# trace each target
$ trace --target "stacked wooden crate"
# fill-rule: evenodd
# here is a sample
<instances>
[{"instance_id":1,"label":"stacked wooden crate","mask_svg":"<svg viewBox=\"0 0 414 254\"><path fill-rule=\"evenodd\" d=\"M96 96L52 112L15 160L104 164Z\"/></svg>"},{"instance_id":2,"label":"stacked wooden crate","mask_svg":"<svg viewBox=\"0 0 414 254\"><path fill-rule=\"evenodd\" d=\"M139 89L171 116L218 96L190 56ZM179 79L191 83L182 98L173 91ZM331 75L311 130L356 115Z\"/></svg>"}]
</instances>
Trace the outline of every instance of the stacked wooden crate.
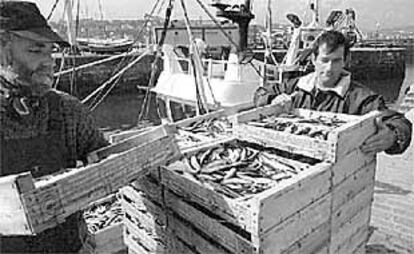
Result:
<instances>
[{"instance_id":1,"label":"stacked wooden crate","mask_svg":"<svg viewBox=\"0 0 414 254\"><path fill-rule=\"evenodd\" d=\"M363 154L359 149L362 142L376 131L375 118L380 116L380 112L373 112L363 116L354 116L324 112L317 112L308 110L298 109L287 112L285 107L273 105L239 115L234 118L236 137L245 140L253 140L268 146L274 146L286 150L316 158L332 163L330 170L330 194L331 198L329 230L327 246L328 253L344 253L363 252L368 236L368 230L373 194L376 163L376 157ZM340 126L330 130L324 138L317 139L282 131L276 131L256 126L250 123L272 115L282 117L286 113L307 119L334 118L345 123Z\"/></svg>"},{"instance_id":2,"label":"stacked wooden crate","mask_svg":"<svg viewBox=\"0 0 414 254\"><path fill-rule=\"evenodd\" d=\"M358 148L364 139L375 132L374 119L379 113L373 113L366 116L358 117L302 110L287 112L285 107L275 105L257 109L236 115L233 119L235 138L222 139L199 144L183 150L188 159L195 154L200 154L221 144L245 141L257 148L257 144L279 149L292 156L284 160L295 165L301 164L293 158L306 157L314 162L282 181L277 180L270 188L258 193L246 195L230 195L219 188L212 188L185 173L190 165L184 160L152 172L150 176L121 191L125 213L125 241L131 253L363 253L367 237L375 170L375 158L361 153ZM344 122L341 126L331 129L326 140L275 131L246 124L262 116L278 115L284 113L293 113L307 118L320 117L335 117Z\"/></svg>"}]
</instances>

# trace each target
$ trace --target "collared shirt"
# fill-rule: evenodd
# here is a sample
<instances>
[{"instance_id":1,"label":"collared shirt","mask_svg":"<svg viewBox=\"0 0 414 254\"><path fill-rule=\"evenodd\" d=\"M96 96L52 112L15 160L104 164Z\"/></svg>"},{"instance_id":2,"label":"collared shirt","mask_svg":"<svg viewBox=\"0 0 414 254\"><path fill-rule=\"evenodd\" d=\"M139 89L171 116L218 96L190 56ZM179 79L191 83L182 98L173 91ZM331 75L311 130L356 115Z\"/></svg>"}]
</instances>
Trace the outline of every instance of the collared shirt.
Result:
<instances>
[{"instance_id":1,"label":"collared shirt","mask_svg":"<svg viewBox=\"0 0 414 254\"><path fill-rule=\"evenodd\" d=\"M347 91L348 91L351 81L351 74L348 72L344 70L341 74L339 81L338 81L334 87L322 87L317 81L317 76L315 72L309 74L299 79L298 84L297 82L297 87L310 93L316 88L317 89L325 92L330 91L335 93L339 96L343 98L345 97Z\"/></svg>"}]
</instances>

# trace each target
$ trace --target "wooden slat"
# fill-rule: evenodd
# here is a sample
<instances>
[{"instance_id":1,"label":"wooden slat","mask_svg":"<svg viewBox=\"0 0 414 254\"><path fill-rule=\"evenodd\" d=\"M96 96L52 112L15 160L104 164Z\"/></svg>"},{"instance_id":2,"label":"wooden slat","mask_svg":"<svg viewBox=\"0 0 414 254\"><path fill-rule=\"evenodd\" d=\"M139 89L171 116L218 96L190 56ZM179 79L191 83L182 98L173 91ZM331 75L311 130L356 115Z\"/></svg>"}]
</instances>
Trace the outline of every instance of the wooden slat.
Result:
<instances>
[{"instance_id":1,"label":"wooden slat","mask_svg":"<svg viewBox=\"0 0 414 254\"><path fill-rule=\"evenodd\" d=\"M181 176L176 173L163 168L162 173L162 184L172 191L186 200L196 203L229 222L239 226L248 231L252 230L251 219L252 218L251 211L242 203L238 203L238 202L219 194L212 190L203 187L198 183Z\"/></svg>"},{"instance_id":2,"label":"wooden slat","mask_svg":"<svg viewBox=\"0 0 414 254\"><path fill-rule=\"evenodd\" d=\"M330 228L329 221L321 225L314 231L300 239L286 249L281 252L281 254L292 254L313 253L317 253L324 252L321 250L327 247L330 239Z\"/></svg>"},{"instance_id":3,"label":"wooden slat","mask_svg":"<svg viewBox=\"0 0 414 254\"><path fill-rule=\"evenodd\" d=\"M26 209L26 214L31 226L32 234L41 232L48 228L51 228L64 221L66 217L86 207L92 202L108 195L135 179L144 176L151 168L163 165L181 156L180 152L175 144L173 136L164 136L164 137L154 141L149 142L112 156L98 163L88 165L87 167L74 169L51 177L48 179L35 182L35 188L20 194L20 196Z\"/></svg>"},{"instance_id":4,"label":"wooden slat","mask_svg":"<svg viewBox=\"0 0 414 254\"><path fill-rule=\"evenodd\" d=\"M332 234L330 248L330 253L334 253L343 254L352 253L357 250L360 245L368 240L369 220L370 210L370 206L367 206L363 209L344 224L342 226L339 230Z\"/></svg>"},{"instance_id":5,"label":"wooden slat","mask_svg":"<svg viewBox=\"0 0 414 254\"><path fill-rule=\"evenodd\" d=\"M231 122L235 125L238 125L258 118L260 115L265 116L274 115L278 115L282 113L288 112L288 110L285 105L279 104L276 104L272 105L268 105L258 108L253 109L246 111L240 113L230 117Z\"/></svg>"},{"instance_id":6,"label":"wooden slat","mask_svg":"<svg viewBox=\"0 0 414 254\"><path fill-rule=\"evenodd\" d=\"M162 125L164 126L156 127L152 128L139 134L126 139L120 142L100 149L95 151L88 154L88 162L89 164L98 162L104 159L113 154L121 153L125 151L142 145L146 143L158 140L169 135L173 135L175 132L171 126L167 125Z\"/></svg>"},{"instance_id":7,"label":"wooden slat","mask_svg":"<svg viewBox=\"0 0 414 254\"><path fill-rule=\"evenodd\" d=\"M332 198L332 211L337 211L340 207L348 202L358 195L363 189L368 187L373 188L375 180L375 175L376 163L374 157L374 161L360 169L336 186L333 187L332 193L333 197Z\"/></svg>"},{"instance_id":8,"label":"wooden slat","mask_svg":"<svg viewBox=\"0 0 414 254\"><path fill-rule=\"evenodd\" d=\"M266 146L273 147L293 153L300 154L314 158L324 160L332 161L335 147L333 142L322 140L306 137L308 136L303 136L286 133L264 128L243 124L234 128L235 136L240 139L260 144Z\"/></svg>"},{"instance_id":9,"label":"wooden slat","mask_svg":"<svg viewBox=\"0 0 414 254\"><path fill-rule=\"evenodd\" d=\"M367 155L362 152L357 148L350 153L339 160L333 164L332 170L333 174L333 186L337 185L344 180L352 175L357 171L365 166L375 160L376 155L372 156Z\"/></svg>"},{"instance_id":10,"label":"wooden slat","mask_svg":"<svg viewBox=\"0 0 414 254\"><path fill-rule=\"evenodd\" d=\"M318 199L330 191L330 184L331 174L330 169L333 165L325 163L321 163L308 168L295 177L285 180L279 185L257 196L260 204L259 219L259 229L257 232L261 235L265 234L276 225L280 223L288 217L307 206L312 202Z\"/></svg>"},{"instance_id":11,"label":"wooden slat","mask_svg":"<svg viewBox=\"0 0 414 254\"><path fill-rule=\"evenodd\" d=\"M366 139L367 138L375 133L377 128L375 124L375 118L379 117L380 113L378 111L374 111L360 117L357 121L348 123L333 130L328 136L328 140L336 140L337 151L335 153L335 159L338 160L348 154L355 149L359 148Z\"/></svg>"},{"instance_id":12,"label":"wooden slat","mask_svg":"<svg viewBox=\"0 0 414 254\"><path fill-rule=\"evenodd\" d=\"M260 248L262 252L267 254L278 253L292 245L298 240L311 233L317 229L325 223L329 221L330 215L330 211L331 195L325 195L325 196L299 211L287 219L270 230L269 230L267 234L261 237L262 240ZM321 239L322 242L325 239Z\"/></svg>"},{"instance_id":13,"label":"wooden slat","mask_svg":"<svg viewBox=\"0 0 414 254\"><path fill-rule=\"evenodd\" d=\"M26 211L25 207L20 198L19 191L18 183L18 179L23 177L24 178L31 177L30 173L22 173L24 174L1 177L0 178L0 235L22 235L29 234L33 231L26 215ZM33 184L31 188L34 188Z\"/></svg>"},{"instance_id":14,"label":"wooden slat","mask_svg":"<svg viewBox=\"0 0 414 254\"><path fill-rule=\"evenodd\" d=\"M235 232L219 223L216 219L210 217L199 210L193 207L179 198L174 194L170 192L165 192L165 199L168 207L200 230L204 232L216 242L221 245L225 247L229 250L234 253L253 253L253 248L252 243L245 239Z\"/></svg>"},{"instance_id":15,"label":"wooden slat","mask_svg":"<svg viewBox=\"0 0 414 254\"><path fill-rule=\"evenodd\" d=\"M334 234L346 223L353 217L361 211L367 207L371 207L373 196L373 186L368 186L363 189L360 193L346 203L341 206L335 211L334 211L332 215L331 224L332 234ZM368 218L369 220L369 213Z\"/></svg>"}]
</instances>

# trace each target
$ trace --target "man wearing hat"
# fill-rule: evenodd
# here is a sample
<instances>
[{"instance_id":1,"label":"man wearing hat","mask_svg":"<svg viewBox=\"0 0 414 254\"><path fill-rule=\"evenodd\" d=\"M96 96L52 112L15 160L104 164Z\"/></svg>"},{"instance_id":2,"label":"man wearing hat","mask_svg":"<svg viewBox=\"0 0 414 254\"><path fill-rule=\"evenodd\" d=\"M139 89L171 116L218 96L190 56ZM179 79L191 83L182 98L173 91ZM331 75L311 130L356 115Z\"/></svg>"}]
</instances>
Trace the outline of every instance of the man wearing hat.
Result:
<instances>
[{"instance_id":1,"label":"man wearing hat","mask_svg":"<svg viewBox=\"0 0 414 254\"><path fill-rule=\"evenodd\" d=\"M76 161L85 161L87 153L104 146L108 144L96 127L89 113L77 99L69 95L52 89L54 62L51 55L54 46L69 46L64 40L51 29L37 7L34 3L19 1L0 1L0 154L0 177L7 175L30 171L34 177L40 177L57 171L64 168L76 167ZM93 251L93 244L87 233L86 225L79 212L67 218L65 222L56 227L45 231L35 236L0 236L0 253L89 253Z\"/></svg>"}]
</instances>

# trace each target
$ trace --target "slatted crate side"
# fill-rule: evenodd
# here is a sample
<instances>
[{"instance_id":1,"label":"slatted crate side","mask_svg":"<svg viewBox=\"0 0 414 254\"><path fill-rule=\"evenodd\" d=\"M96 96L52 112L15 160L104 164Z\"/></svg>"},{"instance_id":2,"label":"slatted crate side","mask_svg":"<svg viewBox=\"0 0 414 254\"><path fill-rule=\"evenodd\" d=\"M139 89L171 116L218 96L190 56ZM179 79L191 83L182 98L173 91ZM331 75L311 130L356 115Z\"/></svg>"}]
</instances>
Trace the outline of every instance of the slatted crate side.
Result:
<instances>
[{"instance_id":1,"label":"slatted crate side","mask_svg":"<svg viewBox=\"0 0 414 254\"><path fill-rule=\"evenodd\" d=\"M235 123L234 132L237 138L249 141L254 141L267 146L271 146L283 150L304 155L323 160L335 162L348 153L359 147L366 138L374 133L376 129L374 119L381 114L377 111L371 112L363 116L349 116L344 114L325 112L320 112L303 109L295 109L287 112L281 105L274 105L274 107L268 106L252 110L245 113L241 113L233 117L233 122ZM337 128L330 132L327 140L322 140L273 130L249 125L245 124L246 122L257 119L261 116L275 115L276 116L282 113L291 113L306 117L312 117L323 116L334 117L346 121L344 125Z\"/></svg>"},{"instance_id":2,"label":"slatted crate side","mask_svg":"<svg viewBox=\"0 0 414 254\"><path fill-rule=\"evenodd\" d=\"M115 144L110 145L89 153L87 157L89 164L98 162L106 158L111 155L121 153L136 147L142 146L144 144L153 142L166 137L174 135L176 131L172 126L166 125L161 125L163 126L155 127L144 131L138 132L140 134L134 135Z\"/></svg>"},{"instance_id":3,"label":"slatted crate side","mask_svg":"<svg viewBox=\"0 0 414 254\"><path fill-rule=\"evenodd\" d=\"M307 207L297 212L287 219L270 230L264 235L260 237L260 250L265 254L279 253L286 249L303 237L315 231L320 227L328 222L331 215L330 208L331 200L331 196L329 194L312 203ZM317 239L322 243L326 240L322 237Z\"/></svg>"},{"instance_id":4,"label":"slatted crate side","mask_svg":"<svg viewBox=\"0 0 414 254\"><path fill-rule=\"evenodd\" d=\"M220 219L212 217L197 208L192 206L171 192L167 191L165 193L165 199L167 207L191 224L200 231L204 233L215 242L229 250L232 253L254 253L254 251L259 246L254 246L254 243L250 242L250 239L245 238L241 234L226 226L220 223Z\"/></svg>"},{"instance_id":5,"label":"slatted crate side","mask_svg":"<svg viewBox=\"0 0 414 254\"><path fill-rule=\"evenodd\" d=\"M333 186L332 191L332 211L337 211L340 207L349 202L354 198L362 191L366 188L372 188L374 187L376 167L376 160L373 156L372 159L368 164L364 165L351 175L336 185Z\"/></svg>"},{"instance_id":6,"label":"slatted crate side","mask_svg":"<svg viewBox=\"0 0 414 254\"><path fill-rule=\"evenodd\" d=\"M179 196L190 202L193 202L210 211L228 222L239 226L248 232L252 231L253 226L251 210L243 202L239 202L221 195L210 189L203 187L198 183L182 176L166 168L162 167L161 170L161 184L172 191Z\"/></svg>"},{"instance_id":7,"label":"slatted crate side","mask_svg":"<svg viewBox=\"0 0 414 254\"><path fill-rule=\"evenodd\" d=\"M377 129L375 122L375 119L381 115L379 111L373 111L361 116L360 116L358 120L347 123L335 129L328 134L328 139L336 145L335 158L335 162L341 158L356 149L359 149L359 147L367 138L375 133Z\"/></svg>"},{"instance_id":8,"label":"slatted crate side","mask_svg":"<svg viewBox=\"0 0 414 254\"><path fill-rule=\"evenodd\" d=\"M369 228L370 206L367 206L363 209L341 226L336 233L332 233L330 245L330 253L335 254L337 253L340 254L354 253L361 245L366 243L368 239L369 233Z\"/></svg>"},{"instance_id":9,"label":"slatted crate side","mask_svg":"<svg viewBox=\"0 0 414 254\"><path fill-rule=\"evenodd\" d=\"M371 163L376 157L376 155L367 155L363 153L360 149L356 149L345 156L340 158L337 162L334 163L332 169L332 182L334 186L338 185L343 181L348 178L360 169Z\"/></svg>"},{"instance_id":10,"label":"slatted crate side","mask_svg":"<svg viewBox=\"0 0 414 254\"><path fill-rule=\"evenodd\" d=\"M296 242L291 245L286 249L285 249L279 253L284 254L292 254L313 253L323 253L325 248L325 253L328 253L326 249L329 243L330 237L330 227L329 220L321 225L312 232L301 238Z\"/></svg>"},{"instance_id":11,"label":"slatted crate side","mask_svg":"<svg viewBox=\"0 0 414 254\"><path fill-rule=\"evenodd\" d=\"M41 232L46 229L55 226L59 223L63 222L67 216L86 207L91 202L101 198L115 191L125 185L130 181L146 174L150 168L161 165L180 156L180 153L172 137L168 136L156 141L148 143L113 156L102 161L83 168L75 169L44 181L36 182L36 188L21 194L21 197L26 208L26 213L32 225L34 232Z\"/></svg>"},{"instance_id":12,"label":"slatted crate side","mask_svg":"<svg viewBox=\"0 0 414 254\"><path fill-rule=\"evenodd\" d=\"M197 116L190 118L184 119L171 124L171 125L176 127L177 128L190 126L190 125L200 121L211 119L219 118L221 117L225 117L229 115L225 110L219 110L210 113Z\"/></svg>"},{"instance_id":13,"label":"slatted crate side","mask_svg":"<svg viewBox=\"0 0 414 254\"><path fill-rule=\"evenodd\" d=\"M184 246L193 253L230 253L211 240L214 237L208 237L208 239L195 229L196 227L170 210L171 206L168 205L172 203L176 205L176 199L171 199L171 196L167 194L164 200L168 200L164 208L150 200L147 197L137 192L131 188L123 188L124 197L128 195L128 201L123 199L123 205L125 209L125 213L128 215L126 219L125 224L130 233L135 235L142 239L141 245L147 249L153 251L160 247L157 245L152 238L156 237L164 240L164 245L168 247L168 253L183 253L177 251L177 245L182 247ZM142 235L142 228L146 229L147 235ZM141 204L137 207L145 206L145 209L140 208L136 209L136 204ZM187 213L191 213L191 208ZM180 208L175 209L179 210Z\"/></svg>"},{"instance_id":14,"label":"slatted crate side","mask_svg":"<svg viewBox=\"0 0 414 254\"><path fill-rule=\"evenodd\" d=\"M308 168L297 176L290 179L285 180L273 188L263 192L254 197L251 202L250 207L257 207L259 216L258 227L258 231L259 235L267 234L274 226L279 224L297 212L300 211L314 202L318 200L323 196L329 193L330 189L331 174L330 170L333 166L328 163L322 162Z\"/></svg>"},{"instance_id":15,"label":"slatted crate side","mask_svg":"<svg viewBox=\"0 0 414 254\"><path fill-rule=\"evenodd\" d=\"M234 135L239 139L260 144L269 147L273 147L293 153L300 154L310 157L323 160L333 161L333 157L335 150L335 144L329 141L310 138L309 137L296 135L259 127L242 124L241 125L234 127Z\"/></svg>"},{"instance_id":16,"label":"slatted crate side","mask_svg":"<svg viewBox=\"0 0 414 254\"><path fill-rule=\"evenodd\" d=\"M332 212L331 224L332 234L335 234L342 226L345 223L356 214L367 207L371 207L373 196L374 189L372 184L371 186L366 186L363 190L353 197L351 198L347 202L340 206L337 210Z\"/></svg>"}]
</instances>

